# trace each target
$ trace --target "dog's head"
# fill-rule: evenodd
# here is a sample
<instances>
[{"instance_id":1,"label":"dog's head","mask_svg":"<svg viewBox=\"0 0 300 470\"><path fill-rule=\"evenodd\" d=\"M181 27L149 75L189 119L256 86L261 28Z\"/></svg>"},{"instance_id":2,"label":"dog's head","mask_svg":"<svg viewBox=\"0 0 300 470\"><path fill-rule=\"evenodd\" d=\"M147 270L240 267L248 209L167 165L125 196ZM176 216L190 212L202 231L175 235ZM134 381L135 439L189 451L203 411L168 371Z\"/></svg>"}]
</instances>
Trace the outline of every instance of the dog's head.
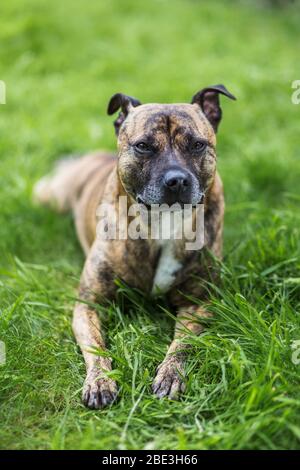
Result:
<instances>
[{"instance_id":1,"label":"dog's head","mask_svg":"<svg viewBox=\"0 0 300 470\"><path fill-rule=\"evenodd\" d=\"M118 141L119 152L118 169L120 179L125 191L137 201L146 205L166 203L170 205L174 203L195 205L202 202L205 193L213 181L216 169L215 135L221 118L221 110L218 96L222 94L232 99L236 99L222 84L206 88L198 92L193 98L191 104L142 104L134 98L118 93L111 98L108 107L108 114L112 114L121 109L117 119L114 123Z\"/></svg>"}]
</instances>

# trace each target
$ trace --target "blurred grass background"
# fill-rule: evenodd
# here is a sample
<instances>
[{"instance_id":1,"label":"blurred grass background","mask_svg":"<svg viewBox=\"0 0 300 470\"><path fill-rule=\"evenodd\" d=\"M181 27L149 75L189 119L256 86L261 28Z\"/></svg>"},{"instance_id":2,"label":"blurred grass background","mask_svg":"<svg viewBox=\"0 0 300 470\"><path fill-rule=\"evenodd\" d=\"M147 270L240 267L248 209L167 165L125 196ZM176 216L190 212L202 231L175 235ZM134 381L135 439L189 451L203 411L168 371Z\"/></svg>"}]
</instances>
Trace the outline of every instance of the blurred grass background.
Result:
<instances>
[{"instance_id":1,"label":"blurred grass background","mask_svg":"<svg viewBox=\"0 0 300 470\"><path fill-rule=\"evenodd\" d=\"M299 78L299 35L300 11L298 2L244 1L150 0L146 2L127 0L75 1L11 0L0 5L0 77L7 85L7 104L0 106L1 197L0 224L1 295L0 337L7 345L7 364L0 367L0 448L204 448L299 448L300 428L299 367L291 362L291 341L300 339L299 302L299 243L300 161L299 107L291 103L291 82ZM84 366L71 332L72 303L83 260L70 216L61 217L31 203L31 192L33 183L48 170L61 154L79 152L101 148L116 149L112 120L105 113L109 96L120 91L138 98L143 102L187 102L200 87L222 82L239 100L234 103L223 100L223 118L218 137L218 164L225 186L227 208L225 224L225 259L222 283L212 302L217 321L203 337L194 339L195 349L187 364L190 375L186 395L180 403L159 402L151 397L150 384L156 367L164 355L174 325L160 310L132 292L125 292L132 305L124 316L121 305L112 307L107 314L108 335L114 357L115 374L121 389L120 402L103 412L89 412L80 403L80 391L84 376Z\"/></svg>"}]
</instances>

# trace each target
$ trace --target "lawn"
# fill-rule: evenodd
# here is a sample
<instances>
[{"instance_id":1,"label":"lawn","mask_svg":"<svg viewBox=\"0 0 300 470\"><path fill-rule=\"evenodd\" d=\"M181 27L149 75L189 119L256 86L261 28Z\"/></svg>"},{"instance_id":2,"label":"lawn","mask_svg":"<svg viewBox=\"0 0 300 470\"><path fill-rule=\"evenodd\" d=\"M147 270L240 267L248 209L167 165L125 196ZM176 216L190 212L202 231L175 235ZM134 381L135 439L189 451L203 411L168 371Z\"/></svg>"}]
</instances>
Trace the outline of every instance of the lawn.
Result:
<instances>
[{"instance_id":1,"label":"lawn","mask_svg":"<svg viewBox=\"0 0 300 470\"><path fill-rule=\"evenodd\" d=\"M1 199L0 220L0 339L6 343L7 361L0 368L0 447L12 449L263 449L300 449L300 366L292 362L292 342L300 339L300 249L299 245L300 163L299 107L291 103L291 82L299 78L300 5L271 6L272 2L172 0L151 0L144 2L129 0L63 0L10 0L0 4L0 79L7 84L7 104L0 105ZM155 399L151 393L151 382L157 365L163 358L172 335L173 322L158 305L129 290L122 292L123 300L107 309L104 322L114 362L114 373L120 388L120 399L115 405L102 411L89 411L80 402L85 367L71 330L72 307L84 258L76 238L71 216L61 216L34 205L31 199L32 186L51 166L60 155L100 148L114 150L116 146L111 117L106 116L106 107L111 94L121 91L147 102L186 102L200 87L222 82L238 99L237 103L223 99L223 119L218 137L218 165L225 185L226 205L224 261L220 286L210 287L215 321L201 338L193 338L193 347L187 363L188 380L186 395L178 402Z\"/></svg>"}]
</instances>

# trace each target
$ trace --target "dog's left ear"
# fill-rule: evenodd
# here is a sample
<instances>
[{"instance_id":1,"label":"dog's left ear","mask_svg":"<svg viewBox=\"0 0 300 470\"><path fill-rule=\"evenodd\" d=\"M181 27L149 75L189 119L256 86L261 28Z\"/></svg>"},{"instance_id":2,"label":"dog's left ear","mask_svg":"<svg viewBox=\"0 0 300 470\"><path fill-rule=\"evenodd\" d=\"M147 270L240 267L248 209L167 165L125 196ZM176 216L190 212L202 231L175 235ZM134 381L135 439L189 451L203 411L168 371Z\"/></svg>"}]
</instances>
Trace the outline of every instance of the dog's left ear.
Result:
<instances>
[{"instance_id":1,"label":"dog's left ear","mask_svg":"<svg viewBox=\"0 0 300 470\"><path fill-rule=\"evenodd\" d=\"M224 95L233 100L236 100L235 96L234 96L228 91L224 85L221 84L208 87L201 90L193 96L192 100L192 104L197 103L200 107L214 129L215 132L217 132L218 126L221 120L222 115L222 111L220 107L219 98L219 94Z\"/></svg>"},{"instance_id":2,"label":"dog's left ear","mask_svg":"<svg viewBox=\"0 0 300 470\"><path fill-rule=\"evenodd\" d=\"M121 108L121 112L119 113L118 117L114 122L115 131L117 135L122 124L126 118L128 114L132 108L141 105L141 102L135 98L125 95L121 93L116 93L118 94L113 95L110 100L108 105L107 112L110 116Z\"/></svg>"}]
</instances>

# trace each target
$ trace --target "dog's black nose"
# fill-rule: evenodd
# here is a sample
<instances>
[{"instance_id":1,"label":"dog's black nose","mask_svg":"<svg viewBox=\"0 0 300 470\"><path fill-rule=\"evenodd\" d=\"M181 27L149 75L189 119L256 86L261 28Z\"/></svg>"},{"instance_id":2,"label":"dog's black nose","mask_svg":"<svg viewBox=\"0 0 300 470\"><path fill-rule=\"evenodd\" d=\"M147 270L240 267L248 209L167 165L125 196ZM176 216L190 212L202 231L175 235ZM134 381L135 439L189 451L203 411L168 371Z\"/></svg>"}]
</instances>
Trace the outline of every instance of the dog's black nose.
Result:
<instances>
[{"instance_id":1,"label":"dog's black nose","mask_svg":"<svg viewBox=\"0 0 300 470\"><path fill-rule=\"evenodd\" d=\"M186 171L179 169L169 169L164 176L164 184L167 189L175 193L178 193L183 192L189 188L190 186L190 176Z\"/></svg>"}]
</instances>

